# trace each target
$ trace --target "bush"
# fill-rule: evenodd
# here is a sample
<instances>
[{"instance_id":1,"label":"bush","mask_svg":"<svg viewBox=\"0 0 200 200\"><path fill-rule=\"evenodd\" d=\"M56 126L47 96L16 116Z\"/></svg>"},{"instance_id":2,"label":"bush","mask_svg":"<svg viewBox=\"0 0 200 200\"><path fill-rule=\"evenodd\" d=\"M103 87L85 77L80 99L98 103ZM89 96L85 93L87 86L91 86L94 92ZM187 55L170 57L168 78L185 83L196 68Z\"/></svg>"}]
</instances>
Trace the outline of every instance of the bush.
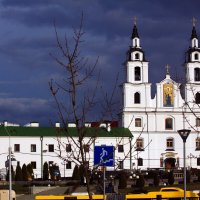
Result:
<instances>
[{"instance_id":1,"label":"bush","mask_svg":"<svg viewBox=\"0 0 200 200\"><path fill-rule=\"evenodd\" d=\"M198 178L198 182L200 182L200 170L198 168L197 173L198 174L196 174Z\"/></svg>"},{"instance_id":2,"label":"bush","mask_svg":"<svg viewBox=\"0 0 200 200\"><path fill-rule=\"evenodd\" d=\"M188 169L186 172L186 182L189 183L191 182L191 173Z\"/></svg>"},{"instance_id":3,"label":"bush","mask_svg":"<svg viewBox=\"0 0 200 200\"><path fill-rule=\"evenodd\" d=\"M159 186L160 180L159 176L157 172L155 172L153 179L154 186Z\"/></svg>"},{"instance_id":4,"label":"bush","mask_svg":"<svg viewBox=\"0 0 200 200\"><path fill-rule=\"evenodd\" d=\"M18 162L16 169L15 181L23 181L22 169L21 168Z\"/></svg>"},{"instance_id":5,"label":"bush","mask_svg":"<svg viewBox=\"0 0 200 200\"><path fill-rule=\"evenodd\" d=\"M139 179L137 179L136 183L136 187L143 188L145 184L145 180L143 175L139 175Z\"/></svg>"},{"instance_id":6,"label":"bush","mask_svg":"<svg viewBox=\"0 0 200 200\"><path fill-rule=\"evenodd\" d=\"M126 173L122 171L122 172L119 173L119 184L118 188L121 189L123 189L127 187L127 177Z\"/></svg>"},{"instance_id":7,"label":"bush","mask_svg":"<svg viewBox=\"0 0 200 200\"><path fill-rule=\"evenodd\" d=\"M80 180L81 179L80 174L79 168L77 164L74 168L72 176L73 181L74 180Z\"/></svg>"},{"instance_id":8,"label":"bush","mask_svg":"<svg viewBox=\"0 0 200 200\"><path fill-rule=\"evenodd\" d=\"M169 185L173 185L174 183L174 176L173 171L170 171L168 175L168 183Z\"/></svg>"},{"instance_id":9,"label":"bush","mask_svg":"<svg viewBox=\"0 0 200 200\"><path fill-rule=\"evenodd\" d=\"M85 183L84 178L85 176L84 167L85 166L81 165L79 167L80 180L80 184L83 185L84 185L84 181Z\"/></svg>"},{"instance_id":10,"label":"bush","mask_svg":"<svg viewBox=\"0 0 200 200\"><path fill-rule=\"evenodd\" d=\"M15 177L15 174L12 164L11 167L11 175L13 181ZM9 168L7 171L6 177L6 181L9 181Z\"/></svg>"},{"instance_id":11,"label":"bush","mask_svg":"<svg viewBox=\"0 0 200 200\"><path fill-rule=\"evenodd\" d=\"M46 161L43 166L43 180L48 180L49 178L49 169L48 164Z\"/></svg>"},{"instance_id":12,"label":"bush","mask_svg":"<svg viewBox=\"0 0 200 200\"><path fill-rule=\"evenodd\" d=\"M28 181L28 176L27 167L24 163L23 165L22 168L22 175L23 181Z\"/></svg>"},{"instance_id":13,"label":"bush","mask_svg":"<svg viewBox=\"0 0 200 200\"><path fill-rule=\"evenodd\" d=\"M27 166L28 180L33 180L34 179L34 175L32 165L30 162Z\"/></svg>"},{"instance_id":14,"label":"bush","mask_svg":"<svg viewBox=\"0 0 200 200\"><path fill-rule=\"evenodd\" d=\"M51 180L59 180L60 178L60 173L59 166L55 164L52 164L49 168L50 173L51 177Z\"/></svg>"}]
</instances>

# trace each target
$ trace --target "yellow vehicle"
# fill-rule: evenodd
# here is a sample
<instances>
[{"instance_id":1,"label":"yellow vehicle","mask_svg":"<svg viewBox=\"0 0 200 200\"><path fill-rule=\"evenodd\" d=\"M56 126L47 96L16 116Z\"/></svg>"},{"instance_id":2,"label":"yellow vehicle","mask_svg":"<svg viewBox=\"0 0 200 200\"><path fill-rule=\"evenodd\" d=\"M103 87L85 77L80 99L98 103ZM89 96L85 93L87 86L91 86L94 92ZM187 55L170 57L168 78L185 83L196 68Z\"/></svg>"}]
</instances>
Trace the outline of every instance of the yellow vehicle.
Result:
<instances>
[{"instance_id":1,"label":"yellow vehicle","mask_svg":"<svg viewBox=\"0 0 200 200\"><path fill-rule=\"evenodd\" d=\"M147 200L183 200L184 198L184 190L180 189L181 188L171 187L166 187L161 189L160 191L150 192L149 192L145 194L130 194L126 195L126 200L136 200L140 199ZM191 191L186 191L186 199L189 200L199 200L199 196L198 194Z\"/></svg>"},{"instance_id":2,"label":"yellow vehicle","mask_svg":"<svg viewBox=\"0 0 200 200\"><path fill-rule=\"evenodd\" d=\"M159 191L149 192L145 194L144 193L140 194L131 194L125 195L125 200L168 200L183 200L184 198L184 192L182 189L174 187L164 187L166 188L161 188L161 190ZM88 200L90 196L86 195L62 195L60 196L37 196L36 195L35 200ZM186 199L189 200L199 200L199 196L198 194L191 191L186 191ZM103 200L105 196L101 195L92 195L92 199L97 200ZM105 198L106 200L106 195Z\"/></svg>"},{"instance_id":3,"label":"yellow vehicle","mask_svg":"<svg viewBox=\"0 0 200 200\"><path fill-rule=\"evenodd\" d=\"M89 199L89 196L87 195L65 195L55 196L51 195L53 196L37 196L36 195L35 200L85 200ZM102 200L104 199L103 197L105 196L101 195L92 195L92 199L97 200Z\"/></svg>"}]
</instances>

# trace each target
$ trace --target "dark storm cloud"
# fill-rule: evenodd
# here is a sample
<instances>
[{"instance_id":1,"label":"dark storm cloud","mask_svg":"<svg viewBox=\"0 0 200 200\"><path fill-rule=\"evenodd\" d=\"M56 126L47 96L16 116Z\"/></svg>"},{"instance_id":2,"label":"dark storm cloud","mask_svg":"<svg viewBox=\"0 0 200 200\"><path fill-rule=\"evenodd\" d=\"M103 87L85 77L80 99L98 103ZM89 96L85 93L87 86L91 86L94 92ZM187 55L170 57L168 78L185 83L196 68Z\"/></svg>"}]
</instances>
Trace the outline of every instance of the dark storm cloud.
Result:
<instances>
[{"instance_id":1,"label":"dark storm cloud","mask_svg":"<svg viewBox=\"0 0 200 200\"><path fill-rule=\"evenodd\" d=\"M34 0L3 0L0 4L0 24L1 28L0 33L1 40L0 41L0 84L1 88L0 95L0 107L1 113L5 113L0 120L3 121L5 117L7 120L20 122L20 117L23 124L26 118L28 123L29 120L41 121L47 124L49 116L53 113L49 106L49 101L50 95L48 87L48 80L54 78L61 80L63 75L56 63L49 55L49 53L60 55L57 51L53 23L55 20L60 39L63 42L66 33L71 45L73 28L77 28L79 25L81 13L84 13L84 42L81 49L82 55L88 57L92 63L99 55L99 62L96 70L101 72L102 85L110 92L115 81L115 74L119 73L121 82L124 75L124 67L122 64L126 58L126 52L129 48L134 16L137 16L137 25L142 47L145 52L147 60L150 61L149 66L149 75L150 79L153 83L161 81L165 76L165 64L171 65L170 72L174 78L177 73L181 74L185 51L188 49L190 36L192 27L191 20L194 15L200 21L200 14L199 12L200 2L193 0L171 0L165 1L153 0L149 1L129 0L124 1L120 0L111 0L107 1L97 0ZM200 35L200 26L197 21L197 30ZM96 77L92 77L90 84L94 83Z\"/></svg>"},{"instance_id":2,"label":"dark storm cloud","mask_svg":"<svg viewBox=\"0 0 200 200\"><path fill-rule=\"evenodd\" d=\"M10 115L14 120L15 118L15 123L20 123L20 125L23 125L32 121L37 121L43 123L44 123L52 117L50 112L49 112L52 108L51 102L43 99L23 98L0 98L0 105L1 119L7 120L11 120Z\"/></svg>"}]
</instances>

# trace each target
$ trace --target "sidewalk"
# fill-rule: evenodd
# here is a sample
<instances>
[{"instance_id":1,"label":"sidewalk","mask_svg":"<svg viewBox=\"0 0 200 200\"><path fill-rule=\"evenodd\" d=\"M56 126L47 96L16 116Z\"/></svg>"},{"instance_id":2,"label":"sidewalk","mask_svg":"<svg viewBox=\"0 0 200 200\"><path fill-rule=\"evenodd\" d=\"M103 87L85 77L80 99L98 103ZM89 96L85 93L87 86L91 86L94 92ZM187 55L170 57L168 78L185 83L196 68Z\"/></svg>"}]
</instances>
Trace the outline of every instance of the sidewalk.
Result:
<instances>
[{"instance_id":1,"label":"sidewalk","mask_svg":"<svg viewBox=\"0 0 200 200\"><path fill-rule=\"evenodd\" d=\"M39 193L34 195L30 194L24 195L17 195L17 198L15 199L20 200L34 200L35 198L35 196L40 195L63 195L65 194L67 189L69 188L67 187L59 187L45 191Z\"/></svg>"}]
</instances>

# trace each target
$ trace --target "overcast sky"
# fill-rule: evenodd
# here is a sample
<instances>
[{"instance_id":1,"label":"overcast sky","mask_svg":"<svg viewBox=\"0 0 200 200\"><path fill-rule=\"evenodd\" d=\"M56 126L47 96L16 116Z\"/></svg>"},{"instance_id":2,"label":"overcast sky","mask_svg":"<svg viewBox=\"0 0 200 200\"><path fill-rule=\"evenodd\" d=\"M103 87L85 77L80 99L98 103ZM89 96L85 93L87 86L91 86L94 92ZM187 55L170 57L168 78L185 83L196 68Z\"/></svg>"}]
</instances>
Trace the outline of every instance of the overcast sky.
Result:
<instances>
[{"instance_id":1,"label":"overcast sky","mask_svg":"<svg viewBox=\"0 0 200 200\"><path fill-rule=\"evenodd\" d=\"M197 19L196 30L200 35L200 1L196 0L130 0L64 0L0 0L0 66L0 121L8 120L10 122L20 123L22 125L32 121L37 121L46 126L49 126L49 120L55 120L54 115L53 101L48 86L48 81L52 78L58 78L62 76L62 73L55 62L48 54L55 51L56 46L53 22L56 22L59 35L62 37L66 34L70 38L72 32L72 28L78 27L82 11L84 14L84 29L85 33L84 38L85 42L82 49L84 55L93 60L99 56L99 62L97 67L102 73L103 86L109 88L114 76L118 73L123 77L124 71L123 63L126 58L126 52L131 44L130 39L133 26L133 17L137 16L137 26L141 41L141 45L149 62L149 80L154 83L159 82L165 77L165 64L171 65L170 72L173 79L183 71L184 55L190 44L190 38L192 27L192 19L193 15Z\"/></svg>"}]
</instances>

